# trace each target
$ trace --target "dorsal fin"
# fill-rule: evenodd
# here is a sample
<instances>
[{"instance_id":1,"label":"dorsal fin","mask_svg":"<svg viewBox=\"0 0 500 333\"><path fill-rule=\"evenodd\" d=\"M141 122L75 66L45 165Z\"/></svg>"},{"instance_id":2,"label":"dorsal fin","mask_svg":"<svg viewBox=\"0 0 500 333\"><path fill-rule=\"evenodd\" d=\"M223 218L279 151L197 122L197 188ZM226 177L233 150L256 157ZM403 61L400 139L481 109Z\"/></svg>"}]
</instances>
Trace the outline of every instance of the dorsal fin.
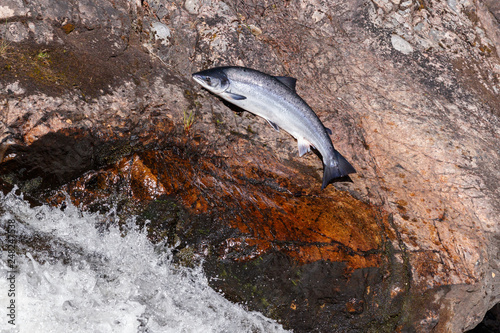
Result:
<instances>
[{"instance_id":1,"label":"dorsal fin","mask_svg":"<svg viewBox=\"0 0 500 333\"><path fill-rule=\"evenodd\" d=\"M281 76L276 76L274 77L293 91L295 92L296 90L296 83L297 79L291 77Z\"/></svg>"}]
</instances>

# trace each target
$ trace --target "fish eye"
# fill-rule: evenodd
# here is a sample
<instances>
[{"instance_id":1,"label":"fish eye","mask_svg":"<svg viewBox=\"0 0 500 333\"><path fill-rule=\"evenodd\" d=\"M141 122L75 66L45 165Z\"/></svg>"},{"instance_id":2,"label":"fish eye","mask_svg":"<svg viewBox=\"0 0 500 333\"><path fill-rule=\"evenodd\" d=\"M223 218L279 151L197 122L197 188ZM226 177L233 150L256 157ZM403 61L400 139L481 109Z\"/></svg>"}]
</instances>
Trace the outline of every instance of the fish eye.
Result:
<instances>
[{"instance_id":1,"label":"fish eye","mask_svg":"<svg viewBox=\"0 0 500 333\"><path fill-rule=\"evenodd\" d=\"M205 80L208 85L211 85L211 78L210 77L206 77Z\"/></svg>"}]
</instances>

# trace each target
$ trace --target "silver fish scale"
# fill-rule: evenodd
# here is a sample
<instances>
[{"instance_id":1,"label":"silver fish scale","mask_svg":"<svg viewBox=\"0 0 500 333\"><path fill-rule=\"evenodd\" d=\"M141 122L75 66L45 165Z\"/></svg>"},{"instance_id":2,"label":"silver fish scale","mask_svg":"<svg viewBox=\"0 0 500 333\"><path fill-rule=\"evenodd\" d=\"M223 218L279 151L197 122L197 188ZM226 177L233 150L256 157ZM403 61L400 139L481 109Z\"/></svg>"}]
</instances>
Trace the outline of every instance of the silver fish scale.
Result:
<instances>
[{"instance_id":1,"label":"silver fish scale","mask_svg":"<svg viewBox=\"0 0 500 333\"><path fill-rule=\"evenodd\" d=\"M297 139L303 138L312 144L322 154L324 162L335 161L333 157L334 147L321 121L305 101L292 90L274 77L248 68L237 68L231 67L223 70L227 76L230 83L228 91L234 94L245 96L245 100L234 100L226 97L222 93L221 96L236 105L246 110L271 121L289 133Z\"/></svg>"}]
</instances>

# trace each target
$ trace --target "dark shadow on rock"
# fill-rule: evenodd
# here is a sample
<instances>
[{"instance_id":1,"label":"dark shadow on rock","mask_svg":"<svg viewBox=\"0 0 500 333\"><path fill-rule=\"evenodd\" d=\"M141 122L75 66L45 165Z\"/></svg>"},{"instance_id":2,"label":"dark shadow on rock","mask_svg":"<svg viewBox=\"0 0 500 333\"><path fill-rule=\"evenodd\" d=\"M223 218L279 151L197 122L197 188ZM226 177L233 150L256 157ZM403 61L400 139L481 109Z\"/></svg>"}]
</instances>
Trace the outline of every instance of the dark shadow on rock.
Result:
<instances>
[{"instance_id":1,"label":"dark shadow on rock","mask_svg":"<svg viewBox=\"0 0 500 333\"><path fill-rule=\"evenodd\" d=\"M203 264L207 274L214 277L210 281L210 285L216 290L224 290L224 296L235 302L241 303L272 318L280 319L285 328L293 328L294 332L366 332L366 327L371 326L374 331L395 331L395 319L391 324L390 316L396 316L404 298L387 299L386 303L376 308L369 302L373 296L374 287L383 284L383 274L380 268L372 267L356 270L352 274L347 272L345 263L319 260L308 264L302 265L280 252L269 252L249 262L217 261L209 259ZM379 321L372 320L378 311L380 317Z\"/></svg>"},{"instance_id":2,"label":"dark shadow on rock","mask_svg":"<svg viewBox=\"0 0 500 333\"><path fill-rule=\"evenodd\" d=\"M484 318L474 329L467 331L467 333L496 333L500 332L500 303L498 303L487 312Z\"/></svg>"},{"instance_id":3,"label":"dark shadow on rock","mask_svg":"<svg viewBox=\"0 0 500 333\"><path fill-rule=\"evenodd\" d=\"M6 183L18 185L24 193L33 194L43 191L55 189L82 175L87 171L106 165L114 159L113 154L127 153L124 141L113 141L104 143L98 138L92 135L88 135L87 131L81 130L50 132L29 146L14 145L8 146L5 156L12 156L0 164L0 176ZM122 151L116 147L121 147Z\"/></svg>"}]
</instances>

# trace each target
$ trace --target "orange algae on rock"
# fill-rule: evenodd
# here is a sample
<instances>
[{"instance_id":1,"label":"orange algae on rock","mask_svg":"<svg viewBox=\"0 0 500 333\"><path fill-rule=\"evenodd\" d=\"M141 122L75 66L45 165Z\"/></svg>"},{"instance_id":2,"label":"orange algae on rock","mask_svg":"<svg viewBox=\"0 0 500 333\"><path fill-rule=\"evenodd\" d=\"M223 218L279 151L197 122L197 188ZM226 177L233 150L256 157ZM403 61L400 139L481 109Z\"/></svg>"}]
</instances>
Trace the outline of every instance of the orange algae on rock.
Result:
<instances>
[{"instance_id":1,"label":"orange algae on rock","mask_svg":"<svg viewBox=\"0 0 500 333\"><path fill-rule=\"evenodd\" d=\"M194 144L191 137L172 140L168 133L175 129L168 124L159 123L133 144L120 143L121 138L110 139L119 141L100 152L106 157L95 158L107 165L98 166L60 188L69 194L77 205L92 206L117 193L125 201L130 213L137 213L149 202L171 198L192 216L204 216L206 226L198 226L199 229L211 229L223 236L222 230L231 230L231 240L213 245L219 247L223 258L230 252L230 257L238 261L249 260L270 251L281 251L300 263L309 263L319 260L346 263L348 270L380 266L383 254L383 244L387 235L383 214L379 209L352 197L349 193L336 190L333 186L326 191L319 191L319 186L310 186L316 180L301 174L295 169L285 166L273 157L268 150L256 152L257 148L250 146L248 154L236 154L234 147L218 151L201 143ZM61 201L65 197L58 192L51 200Z\"/></svg>"},{"instance_id":2,"label":"orange algae on rock","mask_svg":"<svg viewBox=\"0 0 500 333\"><path fill-rule=\"evenodd\" d=\"M246 219L230 219L231 226L245 233L244 242L247 246L254 247L253 254L258 255L271 248L283 251L300 262L306 263L318 260L345 261L354 269L363 267L378 266L380 259L380 250L382 243L382 231L378 223L383 223L380 215L374 208L338 191L334 191L333 194L322 196L311 196L295 197L289 194L275 193L262 194L258 202L253 195L251 203L244 198L240 198L241 207L246 213ZM273 207L267 204L273 202Z\"/></svg>"}]
</instances>

